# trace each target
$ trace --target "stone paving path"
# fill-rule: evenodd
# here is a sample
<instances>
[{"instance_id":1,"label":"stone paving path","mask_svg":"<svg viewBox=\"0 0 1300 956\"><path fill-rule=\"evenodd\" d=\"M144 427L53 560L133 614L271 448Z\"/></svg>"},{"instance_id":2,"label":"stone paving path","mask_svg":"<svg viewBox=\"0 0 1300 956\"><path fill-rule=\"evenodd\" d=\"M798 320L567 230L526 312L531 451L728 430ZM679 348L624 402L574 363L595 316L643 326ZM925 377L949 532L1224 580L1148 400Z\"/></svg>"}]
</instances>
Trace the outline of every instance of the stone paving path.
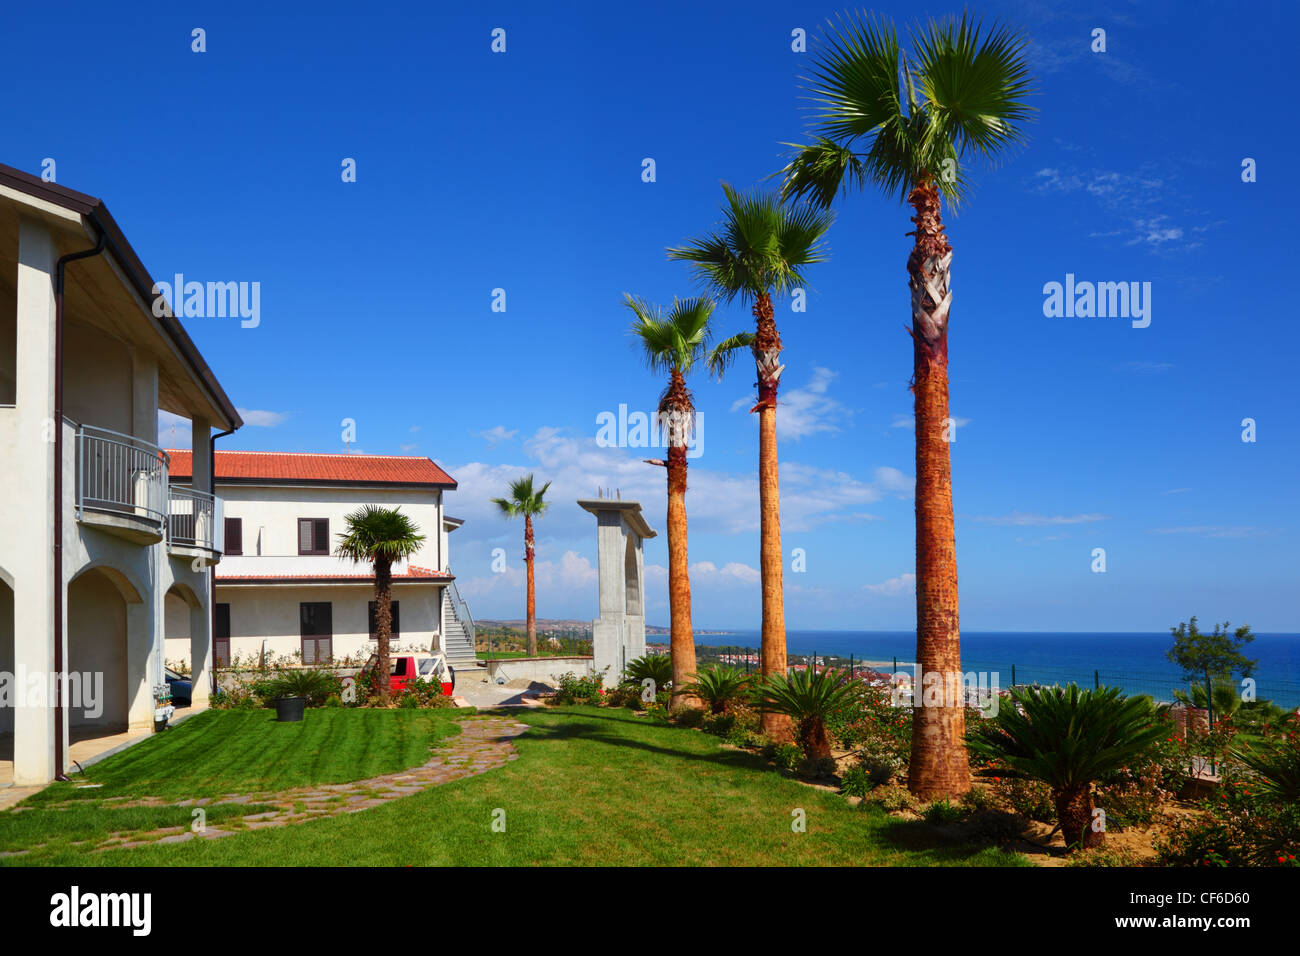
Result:
<instances>
[{"instance_id":1,"label":"stone paving path","mask_svg":"<svg viewBox=\"0 0 1300 956\"><path fill-rule=\"evenodd\" d=\"M364 780L291 789L283 791L236 794L178 802L150 799L111 804L115 806L172 806L191 809L213 804L272 805L278 809L209 823L199 832L183 826L113 835L93 849L97 851L218 838L237 833L363 811L436 786L486 772L518 758L512 741L528 729L527 725L502 717L471 717L460 721L461 734L447 739L431 751L431 759L422 766Z\"/></svg>"}]
</instances>

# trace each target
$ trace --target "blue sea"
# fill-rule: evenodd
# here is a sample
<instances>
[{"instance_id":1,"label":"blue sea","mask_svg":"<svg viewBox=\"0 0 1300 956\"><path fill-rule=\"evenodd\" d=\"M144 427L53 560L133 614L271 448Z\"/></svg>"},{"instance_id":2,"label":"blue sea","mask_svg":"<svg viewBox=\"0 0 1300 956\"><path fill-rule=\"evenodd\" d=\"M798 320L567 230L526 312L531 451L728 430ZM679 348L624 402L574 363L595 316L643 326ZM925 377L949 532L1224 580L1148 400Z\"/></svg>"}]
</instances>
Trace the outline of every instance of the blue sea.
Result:
<instances>
[{"instance_id":1,"label":"blue sea","mask_svg":"<svg viewBox=\"0 0 1300 956\"><path fill-rule=\"evenodd\" d=\"M1150 694L1158 700L1172 700L1171 690L1186 687L1179 668L1165 657L1173 642L1169 632L1143 633L1038 632L991 632L969 631L961 633L963 670L996 673L1001 687L1011 684L1013 669L1016 683L1066 684L1072 681L1088 687L1098 683L1122 687L1126 692ZM910 667L915 658L915 633L910 631L787 631L788 653L849 656L888 673L896 659L899 668ZM1300 707L1300 634L1259 634L1244 650L1246 657L1258 660L1255 672L1256 696L1289 708ZM725 635L696 634L696 644L714 646L758 647L761 633L754 630L737 630Z\"/></svg>"}]
</instances>

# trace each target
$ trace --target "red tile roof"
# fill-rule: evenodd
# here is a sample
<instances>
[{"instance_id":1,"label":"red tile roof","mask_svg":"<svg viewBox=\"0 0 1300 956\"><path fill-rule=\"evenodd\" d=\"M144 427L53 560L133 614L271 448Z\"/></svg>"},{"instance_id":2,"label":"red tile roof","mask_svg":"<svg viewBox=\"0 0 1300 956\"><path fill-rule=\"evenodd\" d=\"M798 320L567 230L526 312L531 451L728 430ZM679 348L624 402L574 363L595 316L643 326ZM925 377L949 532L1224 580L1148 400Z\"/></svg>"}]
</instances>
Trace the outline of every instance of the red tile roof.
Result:
<instances>
[{"instance_id":1,"label":"red tile roof","mask_svg":"<svg viewBox=\"0 0 1300 956\"><path fill-rule=\"evenodd\" d=\"M270 574L259 574L215 575L216 584L267 582L288 583L368 583L373 581L373 572L316 574L297 572ZM432 581L454 581L454 574L411 565L405 573L393 573L392 578L395 583L410 583Z\"/></svg>"},{"instance_id":2,"label":"red tile roof","mask_svg":"<svg viewBox=\"0 0 1300 956\"><path fill-rule=\"evenodd\" d=\"M323 483L357 483L456 487L456 481L428 457L238 451L218 451L216 455L216 481L252 483L263 481L282 483L302 482ZM168 450L171 462L169 470L172 477L185 480L192 476L192 454L189 449Z\"/></svg>"}]
</instances>

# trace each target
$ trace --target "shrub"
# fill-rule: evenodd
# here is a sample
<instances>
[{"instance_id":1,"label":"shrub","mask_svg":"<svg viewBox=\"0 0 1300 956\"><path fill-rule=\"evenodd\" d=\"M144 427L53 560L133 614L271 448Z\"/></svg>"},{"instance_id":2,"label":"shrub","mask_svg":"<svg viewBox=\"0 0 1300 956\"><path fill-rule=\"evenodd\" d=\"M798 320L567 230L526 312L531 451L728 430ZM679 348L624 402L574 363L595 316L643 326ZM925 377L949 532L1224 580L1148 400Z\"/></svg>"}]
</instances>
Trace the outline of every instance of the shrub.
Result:
<instances>
[{"instance_id":1,"label":"shrub","mask_svg":"<svg viewBox=\"0 0 1300 956\"><path fill-rule=\"evenodd\" d=\"M704 712L701 716L700 726L705 732L722 737L727 737L735 725L735 715L730 713L716 713Z\"/></svg>"},{"instance_id":2,"label":"shrub","mask_svg":"<svg viewBox=\"0 0 1300 956\"><path fill-rule=\"evenodd\" d=\"M863 770L868 774L873 786L880 786L890 782L903 766L894 756L880 756L868 754L860 757L860 764Z\"/></svg>"},{"instance_id":3,"label":"shrub","mask_svg":"<svg viewBox=\"0 0 1300 956\"><path fill-rule=\"evenodd\" d=\"M737 667L722 665L709 665L693 675L694 679L683 687L683 691L700 698L714 714L721 714L729 709L730 705L744 696L749 679L748 675Z\"/></svg>"},{"instance_id":4,"label":"shrub","mask_svg":"<svg viewBox=\"0 0 1300 956\"><path fill-rule=\"evenodd\" d=\"M954 823L962 819L965 814L960 805L951 803L946 798L932 802L923 810L923 816L928 823L938 825Z\"/></svg>"},{"instance_id":5,"label":"shrub","mask_svg":"<svg viewBox=\"0 0 1300 956\"><path fill-rule=\"evenodd\" d=\"M1106 687L1086 691L1073 684L1066 687L1012 689L1013 706L1002 706L995 718L981 722L980 730L968 739L968 746L978 755L998 764L980 771L984 774L1037 780L1049 786L1058 821L1069 849L1099 845L1104 841L1104 830L1094 828L1093 784L1111 779L1133 763L1147 758L1167 732L1148 697L1126 698L1117 688Z\"/></svg>"},{"instance_id":6,"label":"shrub","mask_svg":"<svg viewBox=\"0 0 1300 956\"><path fill-rule=\"evenodd\" d=\"M1015 778L992 777L992 792L996 801L1018 815L1042 822L1055 822L1055 808L1052 800L1050 787L1038 781Z\"/></svg>"},{"instance_id":7,"label":"shrub","mask_svg":"<svg viewBox=\"0 0 1300 956\"><path fill-rule=\"evenodd\" d=\"M841 778L841 792L848 796L865 797L876 785L871 779L867 771L862 766L854 766L845 771Z\"/></svg>"},{"instance_id":8,"label":"shrub","mask_svg":"<svg viewBox=\"0 0 1300 956\"><path fill-rule=\"evenodd\" d=\"M1089 867L1131 867L1144 865L1144 861L1130 848L1103 845L1073 854L1067 861L1066 866Z\"/></svg>"},{"instance_id":9,"label":"shrub","mask_svg":"<svg viewBox=\"0 0 1300 956\"><path fill-rule=\"evenodd\" d=\"M798 772L801 776L820 779L834 777L837 771L836 761L830 756L813 758L803 757L798 766Z\"/></svg>"},{"instance_id":10,"label":"shrub","mask_svg":"<svg viewBox=\"0 0 1300 956\"><path fill-rule=\"evenodd\" d=\"M773 745L773 753L771 758L780 769L792 772L799 768L804 759L804 754L801 748L794 744L785 744Z\"/></svg>"},{"instance_id":11,"label":"shrub","mask_svg":"<svg viewBox=\"0 0 1300 956\"><path fill-rule=\"evenodd\" d=\"M864 804L878 805L883 809L890 812L896 812L904 810L916 811L920 805L918 800L904 787L894 784L888 784L883 786L875 787L864 797Z\"/></svg>"},{"instance_id":12,"label":"shrub","mask_svg":"<svg viewBox=\"0 0 1300 956\"><path fill-rule=\"evenodd\" d=\"M818 672L807 669L786 675L775 673L754 684L753 701L758 707L790 716L795 721L797 737L808 759L830 758L831 750L826 721L842 708L852 702L861 692L860 680L848 678L843 672L828 669Z\"/></svg>"},{"instance_id":13,"label":"shrub","mask_svg":"<svg viewBox=\"0 0 1300 956\"><path fill-rule=\"evenodd\" d=\"M613 707L624 707L632 709L641 709L645 706L641 698L641 692L638 686L630 684L623 684L606 691L604 699L607 705Z\"/></svg>"},{"instance_id":14,"label":"shrub","mask_svg":"<svg viewBox=\"0 0 1300 956\"><path fill-rule=\"evenodd\" d=\"M325 707L337 708L343 706L340 694L332 694L323 702Z\"/></svg>"},{"instance_id":15,"label":"shrub","mask_svg":"<svg viewBox=\"0 0 1300 956\"><path fill-rule=\"evenodd\" d=\"M697 728L702 725L704 717L704 711L699 708L680 706L671 712L672 719L681 726L689 728Z\"/></svg>"},{"instance_id":16,"label":"shrub","mask_svg":"<svg viewBox=\"0 0 1300 956\"><path fill-rule=\"evenodd\" d=\"M627 664L622 683L632 684L642 688L645 680L650 680L657 694L672 685L672 666L670 656L665 654L648 654L633 660Z\"/></svg>"},{"instance_id":17,"label":"shrub","mask_svg":"<svg viewBox=\"0 0 1300 956\"><path fill-rule=\"evenodd\" d=\"M962 796L961 801L963 807L967 813L979 813L994 809L996 805L996 800L988 788L976 786Z\"/></svg>"},{"instance_id":18,"label":"shrub","mask_svg":"<svg viewBox=\"0 0 1300 956\"><path fill-rule=\"evenodd\" d=\"M1229 766L1224 771L1217 795L1203 802L1204 813L1195 817L1182 817L1175 820L1166 835L1155 843L1160 861L1168 865L1191 866L1271 866L1296 867L1300 862L1300 805L1277 800L1267 791L1260 793L1260 778Z\"/></svg>"},{"instance_id":19,"label":"shrub","mask_svg":"<svg viewBox=\"0 0 1300 956\"><path fill-rule=\"evenodd\" d=\"M312 669L303 670L294 669L283 671L262 686L258 687L259 696L266 700L288 697L305 697L310 706L321 706L330 695L341 694L342 686L341 680L334 672Z\"/></svg>"},{"instance_id":20,"label":"shrub","mask_svg":"<svg viewBox=\"0 0 1300 956\"><path fill-rule=\"evenodd\" d=\"M598 705L602 703L604 694L600 675L591 675L580 677L571 671L559 676L557 692L549 700L556 705L570 704L585 704Z\"/></svg>"}]
</instances>

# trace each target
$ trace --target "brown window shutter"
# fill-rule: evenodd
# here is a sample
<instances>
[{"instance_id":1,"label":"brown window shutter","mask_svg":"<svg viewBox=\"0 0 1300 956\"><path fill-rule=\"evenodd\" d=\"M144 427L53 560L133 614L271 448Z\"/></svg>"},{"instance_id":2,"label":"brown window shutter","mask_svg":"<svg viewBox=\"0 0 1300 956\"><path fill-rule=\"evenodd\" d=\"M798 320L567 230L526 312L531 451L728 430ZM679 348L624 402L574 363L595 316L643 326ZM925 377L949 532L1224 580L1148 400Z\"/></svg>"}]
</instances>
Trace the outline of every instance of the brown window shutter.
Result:
<instances>
[{"instance_id":1,"label":"brown window shutter","mask_svg":"<svg viewBox=\"0 0 1300 956\"><path fill-rule=\"evenodd\" d=\"M225 530L225 553L231 555L242 555L242 519L226 517L224 522Z\"/></svg>"},{"instance_id":2,"label":"brown window shutter","mask_svg":"<svg viewBox=\"0 0 1300 956\"><path fill-rule=\"evenodd\" d=\"M315 546L314 550L320 553L328 553L330 549L329 546L328 519L317 519L314 523L314 542Z\"/></svg>"}]
</instances>

